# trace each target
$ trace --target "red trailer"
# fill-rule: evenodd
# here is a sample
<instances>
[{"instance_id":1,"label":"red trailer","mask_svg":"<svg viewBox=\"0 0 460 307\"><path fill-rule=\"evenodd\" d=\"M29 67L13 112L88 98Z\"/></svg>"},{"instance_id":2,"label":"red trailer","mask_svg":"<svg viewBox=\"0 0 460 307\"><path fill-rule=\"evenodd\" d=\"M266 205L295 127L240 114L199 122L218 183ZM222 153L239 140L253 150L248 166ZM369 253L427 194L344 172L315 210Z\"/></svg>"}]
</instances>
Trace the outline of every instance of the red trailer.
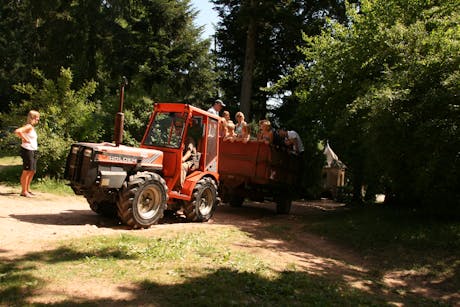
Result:
<instances>
[{"instance_id":1,"label":"red trailer","mask_svg":"<svg viewBox=\"0 0 460 307\"><path fill-rule=\"evenodd\" d=\"M241 206L246 198L257 201L271 200L277 202L277 213L284 214L289 213L292 200L297 191L297 187L299 184L300 166L302 162L299 157L288 152L262 142L252 141L245 143L237 141L233 142L221 141L219 148L219 164L220 186L221 195L224 202L228 202L231 206Z\"/></svg>"}]
</instances>

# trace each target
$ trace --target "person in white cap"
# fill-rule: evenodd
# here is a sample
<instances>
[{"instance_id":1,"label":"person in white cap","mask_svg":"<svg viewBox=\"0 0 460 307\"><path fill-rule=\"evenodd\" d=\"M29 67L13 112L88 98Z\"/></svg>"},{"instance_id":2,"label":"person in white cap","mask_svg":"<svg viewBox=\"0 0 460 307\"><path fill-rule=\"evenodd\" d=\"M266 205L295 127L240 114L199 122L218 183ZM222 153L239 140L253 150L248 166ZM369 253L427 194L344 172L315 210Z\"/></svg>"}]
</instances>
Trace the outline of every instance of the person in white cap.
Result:
<instances>
[{"instance_id":1,"label":"person in white cap","mask_svg":"<svg viewBox=\"0 0 460 307\"><path fill-rule=\"evenodd\" d=\"M219 112L220 112L222 108L226 106L221 99L216 99L212 107L207 110L208 112L219 116Z\"/></svg>"}]
</instances>

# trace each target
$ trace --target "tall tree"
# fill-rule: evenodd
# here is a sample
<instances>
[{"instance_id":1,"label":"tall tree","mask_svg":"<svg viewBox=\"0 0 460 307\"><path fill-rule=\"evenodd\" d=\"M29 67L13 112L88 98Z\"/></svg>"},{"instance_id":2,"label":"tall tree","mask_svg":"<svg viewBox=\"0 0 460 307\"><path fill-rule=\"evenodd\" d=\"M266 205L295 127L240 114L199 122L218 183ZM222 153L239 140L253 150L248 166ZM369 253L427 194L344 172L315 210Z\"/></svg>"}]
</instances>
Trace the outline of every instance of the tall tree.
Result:
<instances>
[{"instance_id":1,"label":"tall tree","mask_svg":"<svg viewBox=\"0 0 460 307\"><path fill-rule=\"evenodd\" d=\"M296 51L296 46L302 43L302 31L311 35L319 34L327 16L339 20L343 20L345 9L343 1L303 1L299 0L279 1L272 0L262 1L211 0L215 5L221 20L216 31L218 64L221 71L220 84L224 92L224 99L232 105L237 107L240 100L239 108L249 113L248 117L256 118L265 117L266 113L266 104L270 96L262 89L282 76L288 73L289 69L300 63L303 59ZM250 99L250 106L245 105Z\"/></svg>"},{"instance_id":2,"label":"tall tree","mask_svg":"<svg viewBox=\"0 0 460 307\"><path fill-rule=\"evenodd\" d=\"M209 51L210 41L200 39L200 29L195 27L192 23L197 13L191 9L190 0L178 1L162 1L158 0L140 1L130 1L129 5L121 6L125 1L115 1L121 12L113 22L114 34L112 41L112 52L108 55L107 68L114 76L126 75L133 82L131 88L140 88L156 100L172 100L186 101L197 104L214 94L214 88L213 61Z\"/></svg>"},{"instance_id":3,"label":"tall tree","mask_svg":"<svg viewBox=\"0 0 460 307\"><path fill-rule=\"evenodd\" d=\"M130 90L151 96L155 99L184 100L193 103L200 103L213 94L215 86L213 68L213 60L209 50L210 40L201 40L200 31L193 23L196 13L191 7L190 0L171 1L157 0L102 0L98 1L86 0L65 1L61 0L39 1L24 0L20 1L9 0L0 3L0 50L3 60L0 66L0 79L2 110L6 110L9 102L18 104L21 98L10 89L13 84L32 80L31 70L38 67L48 78L57 79L61 67L70 67L74 73L74 82L77 86L83 84L87 80L95 80L100 84L96 94L100 100L116 93L120 77L124 75L133 81Z\"/></svg>"},{"instance_id":4,"label":"tall tree","mask_svg":"<svg viewBox=\"0 0 460 307\"><path fill-rule=\"evenodd\" d=\"M252 90L253 77L255 60L256 38L256 22L254 16L252 12L256 9L255 0L248 0L247 4L248 2L249 18L246 37L246 43L244 62L244 66L242 76L241 93L240 106L240 110L245 114L250 114L250 102Z\"/></svg>"},{"instance_id":5,"label":"tall tree","mask_svg":"<svg viewBox=\"0 0 460 307\"><path fill-rule=\"evenodd\" d=\"M36 27L36 22L30 1L26 0L22 1L9 0L0 2L0 57L2 60L0 62L0 112L8 111L8 106L11 102L20 100L21 96L13 90L12 85L27 79L30 74L31 68L36 66L36 54L38 50L36 43L37 39L37 34L34 30Z\"/></svg>"},{"instance_id":6,"label":"tall tree","mask_svg":"<svg viewBox=\"0 0 460 307\"><path fill-rule=\"evenodd\" d=\"M306 118L316 121L319 139L331 138L337 151L342 153L342 158L349 167L355 188L355 196L360 197L361 185L367 185L372 192L379 188L387 194L387 199L399 204L430 205L435 209L448 205L458 205L460 160L458 152L460 145L460 112L458 96L460 89L460 18L458 1L447 0L439 1L375 0L361 2L360 6L350 6L348 11L351 21L347 26L332 22L320 37L306 36L302 51L305 57L305 64L297 66L288 77L281 80L276 86L285 91L290 90L293 94L290 99L298 101L302 105L296 115L297 123Z\"/></svg>"}]
</instances>

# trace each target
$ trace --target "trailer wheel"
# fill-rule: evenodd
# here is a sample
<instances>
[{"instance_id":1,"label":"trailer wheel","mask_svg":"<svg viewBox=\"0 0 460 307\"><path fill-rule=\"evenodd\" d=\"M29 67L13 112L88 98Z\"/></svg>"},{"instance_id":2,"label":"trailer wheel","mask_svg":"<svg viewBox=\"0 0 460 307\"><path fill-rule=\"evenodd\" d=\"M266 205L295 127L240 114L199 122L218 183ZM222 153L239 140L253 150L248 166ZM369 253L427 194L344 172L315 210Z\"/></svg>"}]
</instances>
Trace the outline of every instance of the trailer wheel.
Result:
<instances>
[{"instance_id":1,"label":"trailer wheel","mask_svg":"<svg viewBox=\"0 0 460 307\"><path fill-rule=\"evenodd\" d=\"M134 175L130 176L128 181L124 183L118 202L118 213L119 217L123 223L133 228L147 228L152 225L157 223L162 216L167 203L168 197L168 189L164 180L157 173L141 172Z\"/></svg>"},{"instance_id":2,"label":"trailer wheel","mask_svg":"<svg viewBox=\"0 0 460 307\"><path fill-rule=\"evenodd\" d=\"M220 200L218 197L217 186L214 180L208 177L204 177L197 183L193 191L192 201L188 202L184 202L184 212L187 220L193 222L204 222L209 220L212 216L216 208L217 204Z\"/></svg>"},{"instance_id":3,"label":"trailer wheel","mask_svg":"<svg viewBox=\"0 0 460 307\"><path fill-rule=\"evenodd\" d=\"M276 208L277 214L289 214L291 207L292 200L288 197L285 197L281 196L275 199L277 206Z\"/></svg>"},{"instance_id":4,"label":"trailer wheel","mask_svg":"<svg viewBox=\"0 0 460 307\"><path fill-rule=\"evenodd\" d=\"M230 201L229 202L230 206L235 207L241 207L243 205L244 201L244 197L236 194L232 194L230 197Z\"/></svg>"}]
</instances>

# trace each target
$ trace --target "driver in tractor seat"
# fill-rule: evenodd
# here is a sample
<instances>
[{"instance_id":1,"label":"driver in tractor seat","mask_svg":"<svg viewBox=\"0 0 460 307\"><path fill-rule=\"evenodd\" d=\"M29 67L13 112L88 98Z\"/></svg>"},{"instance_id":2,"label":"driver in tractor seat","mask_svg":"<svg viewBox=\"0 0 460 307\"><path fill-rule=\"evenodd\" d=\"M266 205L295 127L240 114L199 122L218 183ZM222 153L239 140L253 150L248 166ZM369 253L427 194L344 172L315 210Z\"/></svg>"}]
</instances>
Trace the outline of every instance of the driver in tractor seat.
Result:
<instances>
[{"instance_id":1,"label":"driver in tractor seat","mask_svg":"<svg viewBox=\"0 0 460 307\"><path fill-rule=\"evenodd\" d=\"M189 171L192 171L198 168L197 153L196 146L194 139L191 137L187 137L185 144L185 145L182 158L182 164L180 182L180 189L182 189L186 177Z\"/></svg>"},{"instance_id":2,"label":"driver in tractor seat","mask_svg":"<svg viewBox=\"0 0 460 307\"><path fill-rule=\"evenodd\" d=\"M180 189L182 189L185 180L188 173L195 170L199 168L199 164L201 155L201 153L197 151L197 144L195 140L197 138L198 140L202 133L200 125L195 121L193 121L191 127L189 128L186 140L182 157L182 162L180 182Z\"/></svg>"}]
</instances>

